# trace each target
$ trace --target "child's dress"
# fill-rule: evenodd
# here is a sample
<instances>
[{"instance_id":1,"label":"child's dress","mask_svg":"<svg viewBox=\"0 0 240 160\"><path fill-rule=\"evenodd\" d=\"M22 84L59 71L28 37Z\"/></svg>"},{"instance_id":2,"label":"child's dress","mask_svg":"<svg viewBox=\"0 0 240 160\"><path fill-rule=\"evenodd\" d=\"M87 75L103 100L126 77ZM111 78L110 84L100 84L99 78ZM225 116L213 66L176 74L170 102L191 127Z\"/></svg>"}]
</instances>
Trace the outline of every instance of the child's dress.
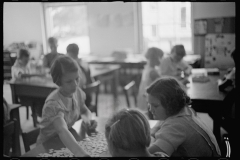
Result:
<instances>
[{"instance_id":1,"label":"child's dress","mask_svg":"<svg viewBox=\"0 0 240 160\"><path fill-rule=\"evenodd\" d=\"M65 122L70 129L73 125L78 119L81 113L80 114L81 107L85 107L84 100L85 102L85 93L78 87L76 91L73 95L72 98L66 97L63 96L59 91L59 89L54 90L48 97L45 102L43 109L42 116L42 120L40 123L40 133L37 140L37 144L40 144L50 138L56 135L57 134L55 130L53 125L53 121L57 118L60 117L64 118Z\"/></svg>"},{"instance_id":2,"label":"child's dress","mask_svg":"<svg viewBox=\"0 0 240 160\"><path fill-rule=\"evenodd\" d=\"M145 113L147 113L148 109L146 95L145 96L146 90L146 89L154 80L151 79L150 73L153 72L157 74L159 74L158 69L158 67L153 68L148 65L146 65L143 71L141 81L139 88L139 90L137 100L137 106L139 109Z\"/></svg>"}]
</instances>

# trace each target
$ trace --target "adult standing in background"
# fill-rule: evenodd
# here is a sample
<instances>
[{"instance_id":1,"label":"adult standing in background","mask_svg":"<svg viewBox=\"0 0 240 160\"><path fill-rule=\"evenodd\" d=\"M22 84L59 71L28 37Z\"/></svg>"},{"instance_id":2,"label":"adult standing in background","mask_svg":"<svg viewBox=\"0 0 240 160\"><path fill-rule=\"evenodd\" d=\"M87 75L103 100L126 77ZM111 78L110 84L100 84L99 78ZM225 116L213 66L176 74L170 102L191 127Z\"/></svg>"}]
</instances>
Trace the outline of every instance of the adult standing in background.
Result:
<instances>
[{"instance_id":1,"label":"adult standing in background","mask_svg":"<svg viewBox=\"0 0 240 160\"><path fill-rule=\"evenodd\" d=\"M51 52L45 55L43 61L43 65L45 68L49 68L50 70L52 63L53 65L54 60L59 56L64 54L62 54L57 52L57 50L58 42L56 38L52 37L51 36L48 40L48 42Z\"/></svg>"}]
</instances>

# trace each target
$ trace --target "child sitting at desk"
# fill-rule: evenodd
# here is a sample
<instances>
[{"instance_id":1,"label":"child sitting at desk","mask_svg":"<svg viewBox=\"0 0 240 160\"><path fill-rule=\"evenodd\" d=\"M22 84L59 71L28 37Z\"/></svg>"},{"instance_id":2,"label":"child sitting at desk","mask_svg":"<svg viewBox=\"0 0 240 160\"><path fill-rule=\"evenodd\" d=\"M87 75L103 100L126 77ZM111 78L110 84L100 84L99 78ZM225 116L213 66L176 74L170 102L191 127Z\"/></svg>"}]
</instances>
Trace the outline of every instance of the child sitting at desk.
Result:
<instances>
[{"instance_id":1,"label":"child sitting at desk","mask_svg":"<svg viewBox=\"0 0 240 160\"><path fill-rule=\"evenodd\" d=\"M166 77L158 79L150 85L147 89L147 98L150 109L155 119L163 122L158 123L151 129L151 134L156 140L150 145L149 150L150 153L154 153L158 151L163 152L167 154L172 157L218 157L221 155L220 150L215 137L212 132L200 119L194 110L189 107L190 99L184 90L181 85L175 78L171 77Z\"/></svg>"},{"instance_id":2,"label":"child sitting at desk","mask_svg":"<svg viewBox=\"0 0 240 160\"><path fill-rule=\"evenodd\" d=\"M44 72L43 74L42 74L34 72L34 68L36 68L36 66L32 63L29 60L30 54L28 50L24 49L20 49L18 55L18 56L14 64L11 69L12 74L12 78L14 79L30 77L37 76L45 76Z\"/></svg>"},{"instance_id":3,"label":"child sitting at desk","mask_svg":"<svg viewBox=\"0 0 240 160\"><path fill-rule=\"evenodd\" d=\"M97 125L96 121L91 120L91 113L84 103L86 97L84 92L78 87L80 79L79 76L78 67L75 61L71 58L63 55L57 58L53 64L51 68L51 75L54 83L60 87L53 91L47 98L44 105L42 115L42 120L40 123L40 133L37 140L37 144L43 143L46 140L58 135L65 146L76 156L87 156L87 154L77 143L77 142L69 130L73 125L79 118L81 115L84 124L86 128L94 131Z\"/></svg>"},{"instance_id":4,"label":"child sitting at desk","mask_svg":"<svg viewBox=\"0 0 240 160\"><path fill-rule=\"evenodd\" d=\"M188 76L192 73L191 72L192 67L186 63L183 59L183 58L186 54L186 53L185 49L183 45L176 45L172 48L170 56L163 58L160 65L161 75L164 76L172 76L179 80L184 84L188 83L188 82L187 78L183 78L183 76L182 74L187 77Z\"/></svg>"},{"instance_id":5,"label":"child sitting at desk","mask_svg":"<svg viewBox=\"0 0 240 160\"><path fill-rule=\"evenodd\" d=\"M147 59L147 63L142 73L141 82L139 87L139 91L137 99L137 107L144 112L148 113L147 100L146 102L145 91L146 87L150 85L155 79L159 78L158 67L160 65L160 61L164 54L162 50L158 48L154 47L150 48L149 48L145 55L146 59ZM151 114L148 114L150 119L152 119L151 116Z\"/></svg>"},{"instance_id":6,"label":"child sitting at desk","mask_svg":"<svg viewBox=\"0 0 240 160\"><path fill-rule=\"evenodd\" d=\"M140 111L131 109L131 110L126 109L122 109L110 118L105 126L105 134L107 141L110 154L114 157L155 157L153 156L160 157L169 157L165 154L160 152L152 154L151 155L147 149L147 148L150 144L151 139L150 136L150 127L148 122L146 118Z\"/></svg>"}]
</instances>

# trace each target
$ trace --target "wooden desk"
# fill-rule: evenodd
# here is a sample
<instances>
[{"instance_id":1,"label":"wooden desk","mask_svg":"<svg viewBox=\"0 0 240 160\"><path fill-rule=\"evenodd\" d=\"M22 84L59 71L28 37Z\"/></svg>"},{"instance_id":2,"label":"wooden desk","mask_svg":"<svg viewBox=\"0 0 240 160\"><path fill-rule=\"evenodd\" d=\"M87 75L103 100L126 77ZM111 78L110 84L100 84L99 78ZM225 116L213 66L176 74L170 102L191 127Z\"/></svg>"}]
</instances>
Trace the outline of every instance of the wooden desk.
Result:
<instances>
[{"instance_id":1,"label":"wooden desk","mask_svg":"<svg viewBox=\"0 0 240 160\"><path fill-rule=\"evenodd\" d=\"M202 83L200 82L192 82L192 74L189 78L190 84L187 85L187 93L190 97L192 101L192 107L195 111L199 112L208 113L209 115L213 120L213 132L215 135L219 143L220 141L220 123L221 117L222 103L226 95L218 90L218 79L221 79L220 75L208 75L210 81ZM193 73L196 70L200 70L198 69L193 69Z\"/></svg>"},{"instance_id":2,"label":"wooden desk","mask_svg":"<svg viewBox=\"0 0 240 160\"><path fill-rule=\"evenodd\" d=\"M41 153L48 153L49 151L49 149L60 150L61 148L65 148L65 145L63 144L58 136L55 136L57 137L48 140L42 144L41 144L37 146L33 149L21 156L24 157L35 157L39 155ZM70 130L70 131L73 135L77 141L79 141L83 139L80 132L81 124L82 120L80 120L76 122ZM104 132L105 128L105 125L107 121L107 118L96 118L96 120L98 123L97 129L95 129L99 132ZM101 154L100 153L100 157L110 157L110 155L108 151ZM152 127L158 122L155 120L151 120L149 121L150 127Z\"/></svg>"},{"instance_id":3,"label":"wooden desk","mask_svg":"<svg viewBox=\"0 0 240 160\"><path fill-rule=\"evenodd\" d=\"M119 84L122 86L126 85L128 83L134 79L138 87L140 84L140 78L142 74L142 70L143 70L146 63L146 59L142 56L141 55L139 56L128 56L126 59L122 60L117 60L113 58L115 57L102 57L90 56L84 59L90 64L99 64L110 65L115 64L120 65L119 76ZM105 85L105 92L106 90L107 82Z\"/></svg>"},{"instance_id":4,"label":"wooden desk","mask_svg":"<svg viewBox=\"0 0 240 160\"><path fill-rule=\"evenodd\" d=\"M8 82L10 84L12 92L12 97L13 103L20 103L24 106L31 106L33 115L32 114L35 127L37 122L37 118L36 114L39 113L41 117L41 110L44 104L45 100L50 93L58 87L57 85L53 83L51 77L31 77L33 78L28 78L17 80L12 80ZM98 65L94 64L96 65L90 65L91 73L93 78L100 80L102 82L111 80L112 82L112 90L114 99L117 99L117 91L116 89L118 85L118 73L119 65L110 65L106 66L102 65ZM19 96L22 100L22 102L19 102Z\"/></svg>"}]
</instances>

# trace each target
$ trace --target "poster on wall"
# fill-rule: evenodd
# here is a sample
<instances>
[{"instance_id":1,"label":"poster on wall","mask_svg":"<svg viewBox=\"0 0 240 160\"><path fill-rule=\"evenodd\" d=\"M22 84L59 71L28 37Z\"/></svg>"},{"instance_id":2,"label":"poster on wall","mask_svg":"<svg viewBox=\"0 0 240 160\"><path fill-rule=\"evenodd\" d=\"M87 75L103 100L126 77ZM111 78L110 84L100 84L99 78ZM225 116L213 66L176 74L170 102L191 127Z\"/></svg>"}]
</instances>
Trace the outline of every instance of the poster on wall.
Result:
<instances>
[{"instance_id":1,"label":"poster on wall","mask_svg":"<svg viewBox=\"0 0 240 160\"><path fill-rule=\"evenodd\" d=\"M207 20L195 20L194 27L194 34L197 35L205 35L207 32Z\"/></svg>"},{"instance_id":2,"label":"poster on wall","mask_svg":"<svg viewBox=\"0 0 240 160\"><path fill-rule=\"evenodd\" d=\"M215 68L226 69L234 66L234 62L231 56L231 54L233 50L235 47L235 34L207 34L205 37L205 67L210 68Z\"/></svg>"},{"instance_id":3,"label":"poster on wall","mask_svg":"<svg viewBox=\"0 0 240 160\"><path fill-rule=\"evenodd\" d=\"M224 23L224 19L222 18L216 18L218 19L214 19L215 32L217 33L221 33L223 29Z\"/></svg>"}]
</instances>

